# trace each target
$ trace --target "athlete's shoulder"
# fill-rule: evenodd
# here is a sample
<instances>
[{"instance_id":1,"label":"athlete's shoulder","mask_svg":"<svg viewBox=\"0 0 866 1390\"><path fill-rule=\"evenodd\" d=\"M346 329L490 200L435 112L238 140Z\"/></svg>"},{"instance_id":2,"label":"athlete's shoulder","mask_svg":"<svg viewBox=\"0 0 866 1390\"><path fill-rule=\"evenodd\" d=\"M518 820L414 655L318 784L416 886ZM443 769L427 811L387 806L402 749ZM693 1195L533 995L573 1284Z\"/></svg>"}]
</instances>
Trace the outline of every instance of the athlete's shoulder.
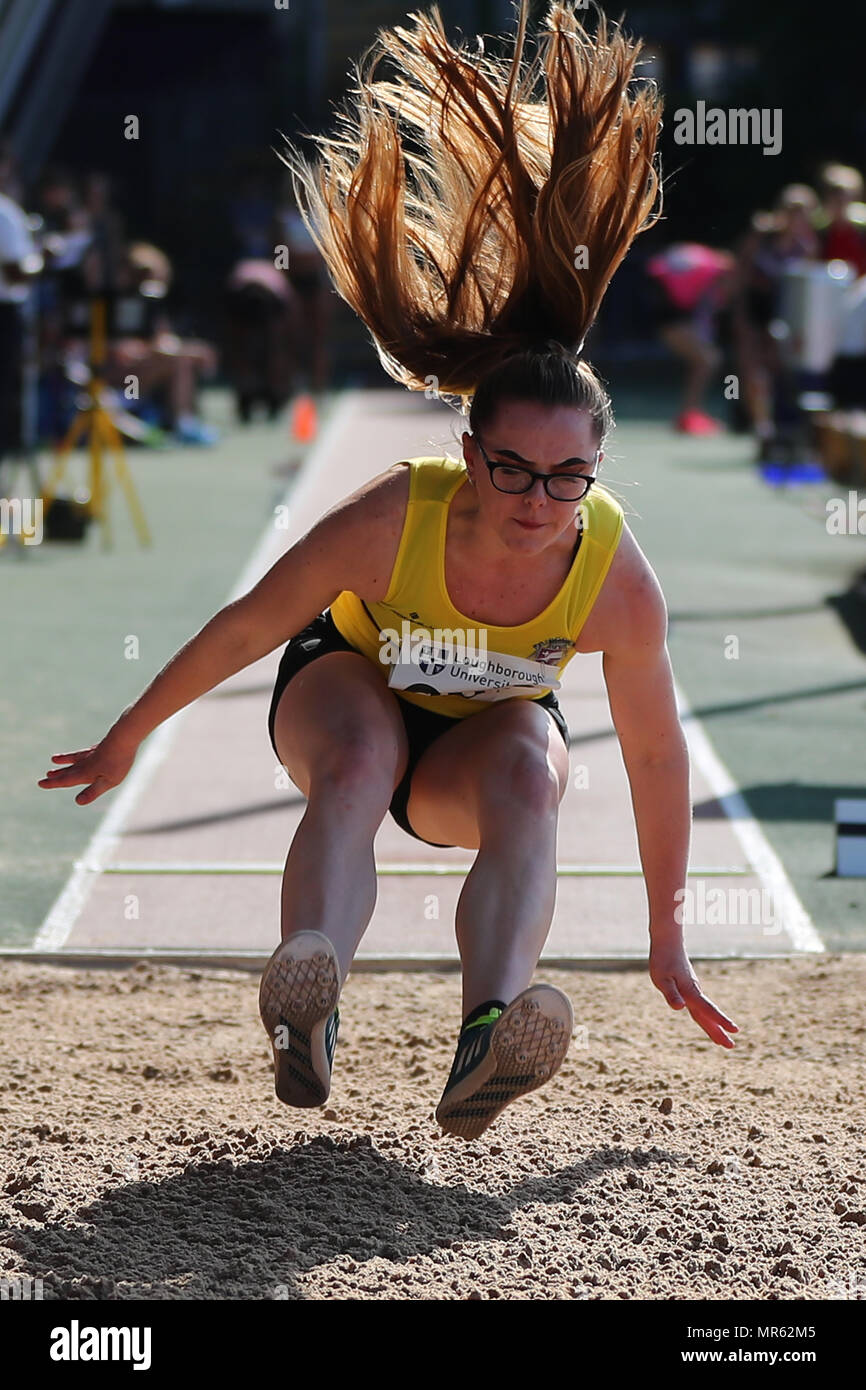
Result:
<instances>
[{"instance_id":1,"label":"athlete's shoulder","mask_svg":"<svg viewBox=\"0 0 866 1390\"><path fill-rule=\"evenodd\" d=\"M450 481L463 466L451 459L434 456L414 456L400 460L364 483L334 508L352 515L353 520L361 518L366 522L383 519L402 520L408 499L435 489L438 482L444 478Z\"/></svg>"},{"instance_id":2,"label":"athlete's shoulder","mask_svg":"<svg viewBox=\"0 0 866 1390\"><path fill-rule=\"evenodd\" d=\"M434 456L422 455L409 457L398 461L364 486L368 488L380 487L389 492L399 492L401 483L405 491L407 487L414 492L423 484L429 485L431 481L445 480L449 482L460 473L465 473L465 464L446 456Z\"/></svg>"},{"instance_id":3,"label":"athlete's shoulder","mask_svg":"<svg viewBox=\"0 0 866 1390\"><path fill-rule=\"evenodd\" d=\"M332 544L348 564L346 587L367 601L377 601L385 596L406 523L410 498L417 494L419 458L407 458L398 461L364 483L332 509L333 527Z\"/></svg>"},{"instance_id":4,"label":"athlete's shoulder","mask_svg":"<svg viewBox=\"0 0 866 1390\"><path fill-rule=\"evenodd\" d=\"M334 543L345 554L351 557L353 581L350 587L360 597L373 601L383 598L388 589L393 568L407 521L410 503L444 499L464 466L452 459L426 455L401 459L362 485L332 509L336 528Z\"/></svg>"},{"instance_id":5,"label":"athlete's shoulder","mask_svg":"<svg viewBox=\"0 0 866 1390\"><path fill-rule=\"evenodd\" d=\"M405 467L404 471L410 475L410 483L409 500L416 502L436 502L443 501L450 495L459 479L466 476L465 463L446 456L435 456L423 455L404 460Z\"/></svg>"}]
</instances>

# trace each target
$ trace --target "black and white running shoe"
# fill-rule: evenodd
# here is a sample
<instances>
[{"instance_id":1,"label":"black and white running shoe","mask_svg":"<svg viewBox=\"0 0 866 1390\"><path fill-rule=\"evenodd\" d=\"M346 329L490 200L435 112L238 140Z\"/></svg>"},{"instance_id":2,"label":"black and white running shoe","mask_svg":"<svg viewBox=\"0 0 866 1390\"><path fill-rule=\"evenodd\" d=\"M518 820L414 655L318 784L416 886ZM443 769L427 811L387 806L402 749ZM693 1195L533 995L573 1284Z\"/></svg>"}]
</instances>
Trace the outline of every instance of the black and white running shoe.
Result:
<instances>
[{"instance_id":1,"label":"black and white running shoe","mask_svg":"<svg viewBox=\"0 0 866 1390\"><path fill-rule=\"evenodd\" d=\"M556 1073L567 1053L574 1025L572 1005L564 993L551 985L539 984L526 989L501 1012L494 1008L490 1014L462 1031L450 1075L436 1112L436 1118L445 1132L469 1140L478 1137L510 1102L543 1084Z\"/></svg>"},{"instance_id":2,"label":"black and white running shoe","mask_svg":"<svg viewBox=\"0 0 866 1390\"><path fill-rule=\"evenodd\" d=\"M341 988L339 965L333 945L324 934L307 929L294 934L277 948L265 969L260 984L259 1005L262 1022L272 1042L276 1096L285 1103L297 1107L315 1107L324 1103L330 1093L331 1073L339 1026L339 1010L337 1006Z\"/></svg>"}]
</instances>

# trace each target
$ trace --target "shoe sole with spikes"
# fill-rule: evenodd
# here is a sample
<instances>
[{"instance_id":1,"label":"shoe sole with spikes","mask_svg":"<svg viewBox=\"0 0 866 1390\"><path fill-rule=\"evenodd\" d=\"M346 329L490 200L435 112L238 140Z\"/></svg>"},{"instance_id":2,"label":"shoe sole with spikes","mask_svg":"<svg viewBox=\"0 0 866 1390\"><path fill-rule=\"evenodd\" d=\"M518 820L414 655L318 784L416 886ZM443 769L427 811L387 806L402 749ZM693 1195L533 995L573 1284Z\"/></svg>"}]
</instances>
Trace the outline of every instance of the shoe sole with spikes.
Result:
<instances>
[{"instance_id":1,"label":"shoe sole with spikes","mask_svg":"<svg viewBox=\"0 0 866 1390\"><path fill-rule=\"evenodd\" d=\"M263 973L259 993L259 1008L263 1024L272 1044L276 1095L283 1102L293 1107L311 1108L323 1104L330 1092L331 1068L339 1022L337 1006L341 988L338 960L332 944L324 934L311 930L296 933L277 947Z\"/></svg>"},{"instance_id":2,"label":"shoe sole with spikes","mask_svg":"<svg viewBox=\"0 0 866 1390\"><path fill-rule=\"evenodd\" d=\"M456 1081L450 1080L436 1110L436 1118L444 1132L469 1140L477 1138L512 1101L546 1083L560 1067L567 1053L574 1025L573 1010L568 997L555 987L539 984L526 989L512 1001L495 1022L486 1026L487 1038L477 1040L477 1063ZM466 1050L473 1046L470 1029L460 1042L458 1054L471 1064L473 1054Z\"/></svg>"}]
</instances>

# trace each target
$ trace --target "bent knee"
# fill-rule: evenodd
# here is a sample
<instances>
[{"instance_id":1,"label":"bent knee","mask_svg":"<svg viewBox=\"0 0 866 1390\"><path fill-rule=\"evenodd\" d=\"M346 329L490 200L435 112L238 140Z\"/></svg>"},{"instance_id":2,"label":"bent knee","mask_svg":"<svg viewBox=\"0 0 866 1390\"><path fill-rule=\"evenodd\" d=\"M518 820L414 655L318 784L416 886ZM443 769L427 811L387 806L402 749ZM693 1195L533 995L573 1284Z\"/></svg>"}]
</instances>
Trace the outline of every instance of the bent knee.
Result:
<instances>
[{"instance_id":1,"label":"bent knee","mask_svg":"<svg viewBox=\"0 0 866 1390\"><path fill-rule=\"evenodd\" d=\"M376 728L363 724L354 723L336 727L327 746L321 749L311 772L312 780L342 786L362 784L366 786L376 785L377 780L388 786L393 784L394 772L399 760L400 749L398 741L389 727L384 724Z\"/></svg>"},{"instance_id":2,"label":"bent knee","mask_svg":"<svg viewBox=\"0 0 866 1390\"><path fill-rule=\"evenodd\" d=\"M561 792L558 775L547 754L546 745L537 739L514 737L505 749L498 749L495 765L483 782L489 800L506 801L509 816L522 812L530 814L545 814L558 806Z\"/></svg>"}]
</instances>

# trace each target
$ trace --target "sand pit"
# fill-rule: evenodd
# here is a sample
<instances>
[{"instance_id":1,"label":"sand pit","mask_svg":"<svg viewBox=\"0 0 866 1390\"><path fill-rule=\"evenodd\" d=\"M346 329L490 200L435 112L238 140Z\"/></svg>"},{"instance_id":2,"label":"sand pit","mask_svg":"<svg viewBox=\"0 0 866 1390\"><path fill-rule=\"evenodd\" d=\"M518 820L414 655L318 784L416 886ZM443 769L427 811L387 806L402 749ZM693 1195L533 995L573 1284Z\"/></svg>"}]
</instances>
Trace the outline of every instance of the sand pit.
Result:
<instances>
[{"instance_id":1,"label":"sand pit","mask_svg":"<svg viewBox=\"0 0 866 1390\"><path fill-rule=\"evenodd\" d=\"M332 1096L323 1110L287 1110L273 1096L270 1051L256 1011L257 976L141 964L121 971L41 967L11 962L0 969L3 1273L42 1277L45 1299L715 1299L818 1300L866 1297L865 957L833 956L790 961L724 963L697 969L708 992L742 1027L733 1053L712 1045L687 1016L671 1011L643 972L537 972L570 993L579 1040L552 1083L517 1102L473 1144L441 1135L432 1116L450 1065L460 1016L457 974L356 974L346 982Z\"/></svg>"}]
</instances>

